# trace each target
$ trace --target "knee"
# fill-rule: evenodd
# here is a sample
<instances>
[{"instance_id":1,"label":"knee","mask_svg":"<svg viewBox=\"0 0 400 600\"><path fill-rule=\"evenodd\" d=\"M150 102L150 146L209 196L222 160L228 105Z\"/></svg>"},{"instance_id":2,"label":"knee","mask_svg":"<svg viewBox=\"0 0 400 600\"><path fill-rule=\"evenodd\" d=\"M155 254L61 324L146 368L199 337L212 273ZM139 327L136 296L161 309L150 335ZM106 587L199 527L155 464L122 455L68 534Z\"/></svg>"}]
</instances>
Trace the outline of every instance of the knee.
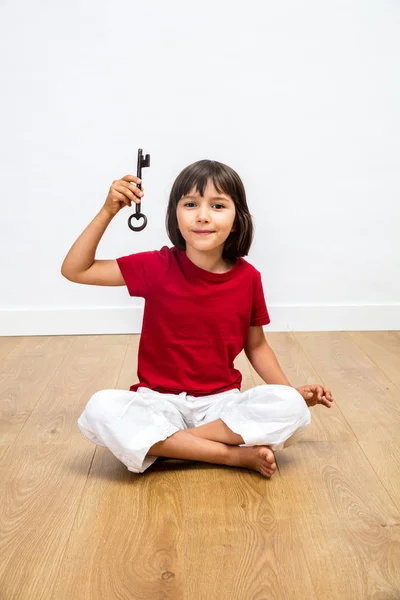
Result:
<instances>
[{"instance_id":1,"label":"knee","mask_svg":"<svg viewBox=\"0 0 400 600\"><path fill-rule=\"evenodd\" d=\"M109 414L112 409L113 404L110 392L113 390L100 390L91 396L85 408L86 416L92 419L97 419L101 415Z\"/></svg>"}]
</instances>

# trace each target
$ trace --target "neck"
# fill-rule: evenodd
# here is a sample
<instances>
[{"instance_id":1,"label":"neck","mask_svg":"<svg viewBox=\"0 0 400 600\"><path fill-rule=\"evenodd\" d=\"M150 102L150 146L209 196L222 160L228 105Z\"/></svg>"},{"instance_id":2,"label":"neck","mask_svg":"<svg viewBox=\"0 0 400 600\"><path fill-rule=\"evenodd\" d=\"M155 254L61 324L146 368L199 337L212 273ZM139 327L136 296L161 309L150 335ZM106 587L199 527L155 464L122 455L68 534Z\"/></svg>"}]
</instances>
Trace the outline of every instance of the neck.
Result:
<instances>
[{"instance_id":1,"label":"neck","mask_svg":"<svg viewBox=\"0 0 400 600\"><path fill-rule=\"evenodd\" d=\"M227 272L230 263L222 257L222 251L220 247L209 251L200 251L186 244L186 255L195 265L205 270L212 272Z\"/></svg>"}]
</instances>

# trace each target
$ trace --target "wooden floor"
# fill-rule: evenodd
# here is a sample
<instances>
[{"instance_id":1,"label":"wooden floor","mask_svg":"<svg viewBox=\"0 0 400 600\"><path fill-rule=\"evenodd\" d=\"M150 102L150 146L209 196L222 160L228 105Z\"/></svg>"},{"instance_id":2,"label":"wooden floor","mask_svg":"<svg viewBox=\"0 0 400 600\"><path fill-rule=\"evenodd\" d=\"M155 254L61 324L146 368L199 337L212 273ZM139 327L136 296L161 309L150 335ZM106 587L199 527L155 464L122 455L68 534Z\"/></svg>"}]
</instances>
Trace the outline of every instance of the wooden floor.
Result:
<instances>
[{"instance_id":1,"label":"wooden floor","mask_svg":"<svg viewBox=\"0 0 400 600\"><path fill-rule=\"evenodd\" d=\"M80 434L76 421L93 392L108 388L128 389L136 379L138 335L26 337L0 338L0 600L158 600L169 598L175 600L327 600L400 599L400 332L319 332L315 333L270 333L266 336L291 384L322 383L331 389L336 400L331 409L320 406L311 409L313 422L301 442L276 453L277 471L270 480L248 470L195 462L159 458L143 475L130 472L107 448L95 446ZM243 374L242 391L262 383L242 352L234 362Z\"/></svg>"}]
</instances>

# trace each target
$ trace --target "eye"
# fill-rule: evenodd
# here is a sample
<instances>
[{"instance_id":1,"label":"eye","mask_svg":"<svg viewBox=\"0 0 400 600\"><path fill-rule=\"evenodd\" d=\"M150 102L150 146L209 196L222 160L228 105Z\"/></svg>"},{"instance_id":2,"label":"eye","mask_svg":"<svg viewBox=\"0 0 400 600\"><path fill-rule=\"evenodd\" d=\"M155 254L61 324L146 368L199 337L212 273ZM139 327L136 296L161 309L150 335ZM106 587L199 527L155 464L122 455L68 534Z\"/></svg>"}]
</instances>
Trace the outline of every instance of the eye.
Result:
<instances>
[{"instance_id":1,"label":"eye","mask_svg":"<svg viewBox=\"0 0 400 600\"><path fill-rule=\"evenodd\" d=\"M212 206L220 206L221 208L225 208L225 206L221 204L217 203ZM185 204L184 203L184 207L189 206L187 205L196 204L193 202L189 202Z\"/></svg>"}]
</instances>

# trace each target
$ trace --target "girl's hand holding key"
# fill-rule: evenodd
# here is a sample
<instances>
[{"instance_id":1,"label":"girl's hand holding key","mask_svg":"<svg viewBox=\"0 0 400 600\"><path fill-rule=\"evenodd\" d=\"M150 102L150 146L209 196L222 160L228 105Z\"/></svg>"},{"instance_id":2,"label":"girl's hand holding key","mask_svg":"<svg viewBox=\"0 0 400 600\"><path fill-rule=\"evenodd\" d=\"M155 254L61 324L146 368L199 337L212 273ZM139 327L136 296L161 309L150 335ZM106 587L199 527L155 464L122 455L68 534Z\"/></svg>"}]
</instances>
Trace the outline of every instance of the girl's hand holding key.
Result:
<instances>
[{"instance_id":1,"label":"girl's hand holding key","mask_svg":"<svg viewBox=\"0 0 400 600\"><path fill-rule=\"evenodd\" d=\"M103 207L108 213L114 216L125 206L131 206L133 200L137 204L139 204L144 195L143 188L141 190L136 184L141 185L141 180L136 176L127 174L121 179L113 181Z\"/></svg>"}]
</instances>

